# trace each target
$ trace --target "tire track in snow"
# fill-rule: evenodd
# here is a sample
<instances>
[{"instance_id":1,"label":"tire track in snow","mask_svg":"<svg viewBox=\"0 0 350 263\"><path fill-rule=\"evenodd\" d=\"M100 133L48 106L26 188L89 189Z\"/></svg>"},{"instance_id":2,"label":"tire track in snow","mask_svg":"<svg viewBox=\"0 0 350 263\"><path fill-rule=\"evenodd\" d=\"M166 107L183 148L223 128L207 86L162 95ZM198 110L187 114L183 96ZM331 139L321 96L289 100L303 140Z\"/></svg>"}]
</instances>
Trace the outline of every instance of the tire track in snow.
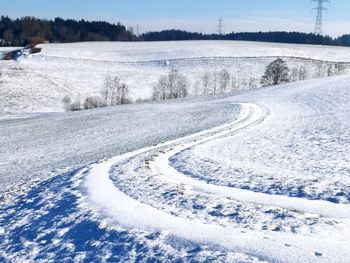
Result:
<instances>
[{"instance_id":1,"label":"tire track in snow","mask_svg":"<svg viewBox=\"0 0 350 263\"><path fill-rule=\"evenodd\" d=\"M286 233L266 233L239 228L225 227L214 225L204 224L200 222L176 217L134 200L116 188L109 176L111 168L119 163L141 154L156 150L165 148L172 148L156 160L152 165L153 169L159 170L166 180L173 180L192 187L197 191L211 192L212 194L231 195L249 202L259 202L284 206L286 201L289 206L293 207L301 203L294 203L296 200L286 197L284 201L279 201L280 196L257 195L249 191L235 191L238 189L229 189L219 188L188 178L173 171L169 172L168 158L177 151L189 147L224 136L228 135L235 131L246 129L261 122L267 117L264 113L263 109L256 105L246 103L242 105L242 112L239 118L235 122L169 142L122 155L116 157L99 164L93 165L85 180L84 187L88 195L87 200L89 206L108 218L112 222L131 228L156 231L161 231L170 236L175 236L204 244L219 246L236 252L249 254L274 262L298 262L301 258L306 262L324 262L335 261L349 257L350 250L345 242L315 237L309 237L294 235ZM337 205L332 205L322 209L316 209L319 214L344 218L339 213ZM313 201L303 207L304 212L314 211L310 205L325 205L326 202L318 203ZM306 202L302 198L300 201ZM264 198L260 200L256 198Z\"/></svg>"},{"instance_id":2,"label":"tire track in snow","mask_svg":"<svg viewBox=\"0 0 350 263\"><path fill-rule=\"evenodd\" d=\"M296 211L306 213L317 214L321 216L339 219L350 219L350 206L346 204L338 204L327 201L319 200L310 200L302 198L285 196L283 195L272 195L264 193L255 192L248 190L224 186L209 184L205 182L189 177L178 171L170 165L169 159L173 156L184 150L204 142L206 141L197 141L193 143L181 145L172 150L160 155L151 165L151 169L153 169L154 173L162 176L169 180L192 188L193 191L208 193L234 199L238 201L254 203L264 205L269 205Z\"/></svg>"}]
</instances>

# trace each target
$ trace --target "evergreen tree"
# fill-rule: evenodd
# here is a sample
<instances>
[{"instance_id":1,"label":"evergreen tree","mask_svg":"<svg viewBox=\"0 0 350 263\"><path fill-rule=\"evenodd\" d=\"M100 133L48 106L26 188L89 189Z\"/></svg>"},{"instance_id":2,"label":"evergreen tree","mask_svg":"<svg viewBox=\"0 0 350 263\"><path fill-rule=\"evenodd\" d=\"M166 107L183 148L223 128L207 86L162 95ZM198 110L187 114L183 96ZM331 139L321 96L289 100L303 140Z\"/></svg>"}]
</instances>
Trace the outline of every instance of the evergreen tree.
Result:
<instances>
[{"instance_id":1,"label":"evergreen tree","mask_svg":"<svg viewBox=\"0 0 350 263\"><path fill-rule=\"evenodd\" d=\"M179 30L166 30L159 32L148 32L137 38L133 33L132 27L128 30L121 23L113 24L102 21L91 21L56 18L53 20L40 19L33 17L23 17L19 19L12 19L6 16L0 16L0 44L7 46L23 46L31 43L32 38L45 40L51 42L60 42L64 43L69 42L92 41L133 41L137 40L152 41L194 40L235 40L256 41L286 43L307 44L336 45L350 46L350 35L345 35L334 39L328 36L315 35L310 33L292 32L247 32L237 33L233 32L225 35L211 34L206 34L195 32L190 32Z\"/></svg>"},{"instance_id":2,"label":"evergreen tree","mask_svg":"<svg viewBox=\"0 0 350 263\"><path fill-rule=\"evenodd\" d=\"M24 46L30 44L36 44L40 38L42 43L43 41L56 42L60 42L64 43L69 42L92 41L131 41L136 39L133 33L128 31L122 24L111 24L106 22L96 21L75 20L69 19L65 20L60 18L56 18L52 20L39 19L34 17L24 17L19 19L13 20L8 17L1 16L0 21L0 39L2 39L1 44L4 46Z\"/></svg>"}]
</instances>

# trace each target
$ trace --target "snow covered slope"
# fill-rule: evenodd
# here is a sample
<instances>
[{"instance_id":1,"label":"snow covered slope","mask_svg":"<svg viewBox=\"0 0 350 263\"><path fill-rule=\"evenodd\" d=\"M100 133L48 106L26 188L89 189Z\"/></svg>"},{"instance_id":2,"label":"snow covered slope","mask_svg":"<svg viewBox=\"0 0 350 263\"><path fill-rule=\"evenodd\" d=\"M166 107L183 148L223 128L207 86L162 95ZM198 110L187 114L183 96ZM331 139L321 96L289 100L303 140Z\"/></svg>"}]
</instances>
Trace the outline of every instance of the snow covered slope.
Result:
<instances>
[{"instance_id":1,"label":"snow covered slope","mask_svg":"<svg viewBox=\"0 0 350 263\"><path fill-rule=\"evenodd\" d=\"M6 152L7 147L0 148L7 157L0 162L8 166L6 175L19 176L16 165L27 159L26 172L22 178L31 177L37 169L42 171L42 179L56 167L68 165L70 159L79 161L68 172L39 183L28 192L16 197L15 201L0 207L0 260L13 262L24 261L73 260L77 261L196 262L215 261L224 262L350 262L350 247L349 161L350 119L348 113L350 109L350 77L338 77L283 85L215 100L195 100L178 103L132 106L66 115L62 114L14 119L2 119L3 143L8 137L23 136L22 140L38 146L27 152L20 144ZM56 132L65 121L69 123L61 138ZM28 126L41 134L32 138L33 131L24 132ZM21 152L34 154L33 158L21 156ZM51 167L45 169L45 163L53 163ZM95 123L85 122L91 118ZM117 122L121 128L114 129ZM36 152L43 147L44 152Z\"/></svg>"},{"instance_id":2,"label":"snow covered slope","mask_svg":"<svg viewBox=\"0 0 350 263\"><path fill-rule=\"evenodd\" d=\"M236 41L173 41L171 42L98 42L66 44L49 44L41 45L44 55L50 57L58 57L93 60L98 60L116 62L133 62L172 59L207 57L258 57L273 56L300 57L318 60L350 62L350 50L346 47L308 45L286 44L258 42Z\"/></svg>"},{"instance_id":3,"label":"snow covered slope","mask_svg":"<svg viewBox=\"0 0 350 263\"><path fill-rule=\"evenodd\" d=\"M303 45L293 45L266 43L230 41L188 41L186 42L162 42L140 43L100 42L64 44L48 44L42 45L42 53L23 60L19 62L0 61L0 68L3 74L0 80L0 113L47 112L63 111L61 99L67 95L73 99L79 97L83 99L89 96L99 94L104 82L106 74L112 74L118 76L129 85L132 98L137 99L146 99L151 96L152 88L162 74L166 74L172 69L177 69L188 77L192 95L202 86L201 79L205 72L216 73L223 69L227 69L232 78L228 91L235 91L258 86L266 65L277 57L286 57L289 67L295 72L306 69L305 78L315 78L324 77L327 73L329 62L323 61L347 62L342 64L345 68L345 74L350 72L350 48Z\"/></svg>"},{"instance_id":4,"label":"snow covered slope","mask_svg":"<svg viewBox=\"0 0 350 263\"><path fill-rule=\"evenodd\" d=\"M170 101L166 103L159 103L140 105L134 105L112 108L105 108L93 111L84 111L72 113L63 113L12 115L0 118L0 162L1 166L0 173L0 194L15 184L24 183L31 179L44 178L53 174L57 174L60 170L75 169L87 164L113 155L145 146L151 143L158 143L164 140L205 129L228 121L237 115L240 108L230 103L224 103L220 100L206 99L207 100L184 101Z\"/></svg>"}]
</instances>

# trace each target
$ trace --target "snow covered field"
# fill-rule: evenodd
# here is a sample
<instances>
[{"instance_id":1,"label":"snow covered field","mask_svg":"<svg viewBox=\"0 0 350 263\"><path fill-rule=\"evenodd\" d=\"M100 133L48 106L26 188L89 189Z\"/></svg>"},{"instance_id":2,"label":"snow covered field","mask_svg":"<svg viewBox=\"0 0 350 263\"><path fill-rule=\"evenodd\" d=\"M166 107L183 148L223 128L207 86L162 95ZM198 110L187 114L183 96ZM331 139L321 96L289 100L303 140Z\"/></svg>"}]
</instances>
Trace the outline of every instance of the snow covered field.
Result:
<instances>
[{"instance_id":1,"label":"snow covered field","mask_svg":"<svg viewBox=\"0 0 350 263\"><path fill-rule=\"evenodd\" d=\"M244 262L350 262L350 76L324 78L335 65L344 67L342 74L350 74L350 54L348 48L264 43L214 41L183 42L127 43L87 43L42 45L43 53L18 61L0 61L1 74L0 83L0 262ZM229 87L230 95L205 96L158 103L149 103L69 113L63 113L61 100L64 95L82 98L99 93L107 73L118 76L129 85L133 99L150 97L153 83L172 69L177 69L191 80L191 92L198 88L202 74L227 69L233 80ZM266 65L278 57L283 57L294 74L304 69L309 80L261 89L258 84Z\"/></svg>"},{"instance_id":2,"label":"snow covered field","mask_svg":"<svg viewBox=\"0 0 350 263\"><path fill-rule=\"evenodd\" d=\"M5 202L10 193L4 191L0 214L0 261L64 261L89 262L96 261L117 262L205 262L350 262L350 256L350 180L350 132L350 77L344 76L288 84L221 98L205 98L154 104L137 105L67 114L30 115L0 119L1 149L2 183L13 188L20 179L28 187L28 178L36 178L38 182L20 195L13 191L14 200Z\"/></svg>"},{"instance_id":3,"label":"snow covered field","mask_svg":"<svg viewBox=\"0 0 350 263\"><path fill-rule=\"evenodd\" d=\"M283 57L299 57L338 62L341 61L346 62L350 62L350 55L349 48L345 47L306 45L285 44L241 41L174 41L172 42L133 42L129 43L117 42L97 42L85 43L63 44L54 44L40 45L43 49L43 54L48 57L59 57L116 62L133 62L188 58L211 57L262 57L266 56Z\"/></svg>"},{"instance_id":4,"label":"snow covered field","mask_svg":"<svg viewBox=\"0 0 350 263\"><path fill-rule=\"evenodd\" d=\"M186 75L190 81L190 88L191 94L195 94L201 87L202 76L205 72L216 73L223 69L227 69L231 76L231 80L228 90L233 92L259 86L259 82L267 64L278 57L284 57L292 71L297 72L305 69L305 79L324 77L327 73L328 69L336 63L341 62L344 69L343 75L350 72L350 55L349 48L341 47L314 46L232 41L187 41L182 42L123 43L117 42L112 43L104 42L65 44L44 44L42 53L17 62L0 61L0 69L2 73L0 80L0 113L58 112L63 111L62 98L67 95L73 99L78 97L83 99L89 96L99 94L104 82L106 74L110 74L118 76L129 85L132 99L148 99L151 95L153 86L162 74L167 74L171 69L176 69Z\"/></svg>"}]
</instances>

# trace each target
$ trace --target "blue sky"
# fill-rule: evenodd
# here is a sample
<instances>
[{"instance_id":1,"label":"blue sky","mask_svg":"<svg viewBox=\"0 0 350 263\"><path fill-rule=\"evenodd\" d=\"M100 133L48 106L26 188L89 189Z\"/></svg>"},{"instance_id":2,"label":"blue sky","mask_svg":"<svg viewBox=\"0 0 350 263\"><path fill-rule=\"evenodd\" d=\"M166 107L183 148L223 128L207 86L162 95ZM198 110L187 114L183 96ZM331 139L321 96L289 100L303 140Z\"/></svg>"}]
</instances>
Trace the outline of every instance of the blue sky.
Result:
<instances>
[{"instance_id":1,"label":"blue sky","mask_svg":"<svg viewBox=\"0 0 350 263\"><path fill-rule=\"evenodd\" d=\"M311 5L309 0L55 0L0 0L1 14L17 17L29 15L45 18L53 18L59 16L65 18L104 20L111 22L121 22L129 27L139 25L140 31L159 30L169 28L173 28L204 32L206 33L215 32L216 20L221 16L225 22L224 32L241 31L295 30L309 32L313 31L316 13L311 11L315 3ZM350 0L331 0L332 3L324 19L324 32L334 36L350 32Z\"/></svg>"}]
</instances>

